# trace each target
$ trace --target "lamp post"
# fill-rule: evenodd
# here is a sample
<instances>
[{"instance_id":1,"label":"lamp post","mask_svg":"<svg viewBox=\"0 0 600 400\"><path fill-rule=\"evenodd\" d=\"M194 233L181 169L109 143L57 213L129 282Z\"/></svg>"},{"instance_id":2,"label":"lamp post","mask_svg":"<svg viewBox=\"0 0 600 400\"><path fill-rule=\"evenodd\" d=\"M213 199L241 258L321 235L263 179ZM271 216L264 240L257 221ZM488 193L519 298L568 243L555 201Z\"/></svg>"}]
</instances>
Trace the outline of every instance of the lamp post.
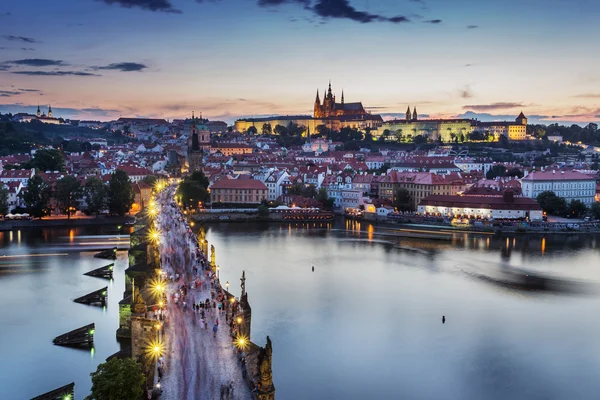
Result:
<instances>
[{"instance_id":1,"label":"lamp post","mask_svg":"<svg viewBox=\"0 0 600 400\"><path fill-rule=\"evenodd\" d=\"M228 291L229 284L228 280L225 285L226 285L226 290Z\"/></svg>"}]
</instances>

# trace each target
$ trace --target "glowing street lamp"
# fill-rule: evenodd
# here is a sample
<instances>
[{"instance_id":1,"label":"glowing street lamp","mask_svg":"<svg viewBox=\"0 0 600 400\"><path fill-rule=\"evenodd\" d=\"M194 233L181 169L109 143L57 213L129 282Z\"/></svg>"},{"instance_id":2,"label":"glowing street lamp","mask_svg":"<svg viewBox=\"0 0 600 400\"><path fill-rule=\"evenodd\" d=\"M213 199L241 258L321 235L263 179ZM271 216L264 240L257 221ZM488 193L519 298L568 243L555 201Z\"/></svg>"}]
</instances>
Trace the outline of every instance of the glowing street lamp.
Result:
<instances>
[{"instance_id":1,"label":"glowing street lamp","mask_svg":"<svg viewBox=\"0 0 600 400\"><path fill-rule=\"evenodd\" d=\"M236 347L240 350L244 351L248 346L249 345L249 341L247 337L243 335L238 335L235 340L234 343Z\"/></svg>"},{"instance_id":2,"label":"glowing street lamp","mask_svg":"<svg viewBox=\"0 0 600 400\"><path fill-rule=\"evenodd\" d=\"M156 339L149 342L146 348L146 354L149 356L157 359L161 356L164 350L164 345L160 340Z\"/></svg>"},{"instance_id":3,"label":"glowing street lamp","mask_svg":"<svg viewBox=\"0 0 600 400\"><path fill-rule=\"evenodd\" d=\"M243 319L241 318L243 317L238 316L236 319L237 324L241 324Z\"/></svg>"}]
</instances>

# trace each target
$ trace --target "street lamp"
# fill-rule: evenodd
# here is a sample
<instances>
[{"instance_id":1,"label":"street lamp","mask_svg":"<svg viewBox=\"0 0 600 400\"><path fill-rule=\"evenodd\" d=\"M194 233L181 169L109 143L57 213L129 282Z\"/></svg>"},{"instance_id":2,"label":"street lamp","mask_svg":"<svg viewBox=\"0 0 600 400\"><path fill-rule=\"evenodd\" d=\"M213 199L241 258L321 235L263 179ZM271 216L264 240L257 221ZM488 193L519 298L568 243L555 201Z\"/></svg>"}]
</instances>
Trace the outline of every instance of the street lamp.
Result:
<instances>
[{"instance_id":1,"label":"street lamp","mask_svg":"<svg viewBox=\"0 0 600 400\"><path fill-rule=\"evenodd\" d=\"M228 291L229 284L228 280L225 285L226 285L226 290Z\"/></svg>"}]
</instances>

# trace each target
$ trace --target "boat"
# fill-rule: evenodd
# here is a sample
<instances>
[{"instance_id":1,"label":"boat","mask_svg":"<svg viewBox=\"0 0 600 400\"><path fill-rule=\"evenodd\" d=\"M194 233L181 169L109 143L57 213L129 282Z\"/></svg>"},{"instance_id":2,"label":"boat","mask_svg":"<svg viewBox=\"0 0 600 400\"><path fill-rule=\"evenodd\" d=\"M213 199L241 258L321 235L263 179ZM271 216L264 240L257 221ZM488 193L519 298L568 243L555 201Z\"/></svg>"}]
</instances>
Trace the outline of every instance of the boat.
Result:
<instances>
[{"instance_id":1,"label":"boat","mask_svg":"<svg viewBox=\"0 0 600 400\"><path fill-rule=\"evenodd\" d=\"M454 218L451 222L451 226L459 228L467 228L471 227L471 224L469 220L467 219L462 219Z\"/></svg>"}]
</instances>

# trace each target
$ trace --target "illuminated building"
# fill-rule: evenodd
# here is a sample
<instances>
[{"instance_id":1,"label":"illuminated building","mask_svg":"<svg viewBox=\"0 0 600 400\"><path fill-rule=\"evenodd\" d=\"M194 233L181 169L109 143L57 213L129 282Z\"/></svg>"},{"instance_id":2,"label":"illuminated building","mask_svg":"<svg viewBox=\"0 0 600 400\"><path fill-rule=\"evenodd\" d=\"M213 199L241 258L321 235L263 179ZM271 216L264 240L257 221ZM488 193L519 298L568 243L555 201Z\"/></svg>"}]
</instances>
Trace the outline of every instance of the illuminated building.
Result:
<instances>
[{"instance_id":1,"label":"illuminated building","mask_svg":"<svg viewBox=\"0 0 600 400\"><path fill-rule=\"evenodd\" d=\"M553 191L557 196L565 198L568 204L572 200L579 200L588 206L592 204L595 200L596 190L596 181L595 177L576 171L565 171L548 170L544 171L533 171L521 179L521 184L523 196L535 199L541 193L545 191Z\"/></svg>"},{"instance_id":2,"label":"illuminated building","mask_svg":"<svg viewBox=\"0 0 600 400\"><path fill-rule=\"evenodd\" d=\"M216 203L258 204L262 201L268 199L268 188L264 183L258 180L248 179L236 179L222 178L214 183L210 188L211 202Z\"/></svg>"}]
</instances>

